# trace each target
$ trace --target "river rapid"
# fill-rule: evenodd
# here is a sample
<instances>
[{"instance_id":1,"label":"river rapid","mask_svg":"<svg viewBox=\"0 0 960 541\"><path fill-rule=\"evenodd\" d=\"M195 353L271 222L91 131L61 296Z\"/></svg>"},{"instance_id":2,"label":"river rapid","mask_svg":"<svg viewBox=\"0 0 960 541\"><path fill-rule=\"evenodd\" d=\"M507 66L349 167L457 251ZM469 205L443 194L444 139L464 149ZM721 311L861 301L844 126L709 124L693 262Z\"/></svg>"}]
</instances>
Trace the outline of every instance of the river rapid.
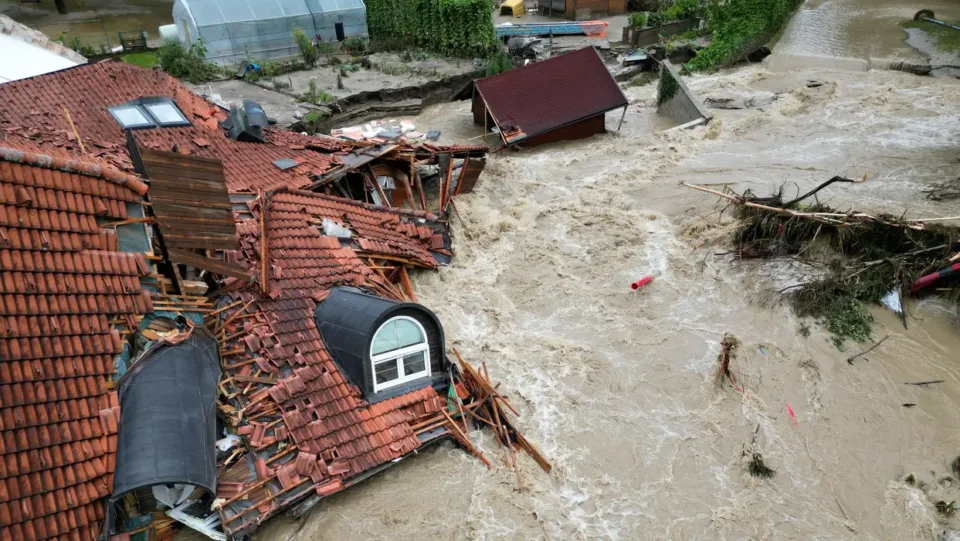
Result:
<instances>
[{"instance_id":1,"label":"river rapid","mask_svg":"<svg viewBox=\"0 0 960 541\"><path fill-rule=\"evenodd\" d=\"M656 116L654 86L626 89L631 102L623 129L614 132L620 112L607 115L607 135L492 156L475 192L457 199L461 220L453 219L454 264L413 277L419 300L439 313L450 345L476 364L483 361L521 414L517 424L555 465L549 476L521 454L522 491L488 430L475 430L470 437L497 463L493 472L449 442L434 446L354 488L328 498L301 520L279 516L260 529L255 539L311 541L343 539L791 539L936 540L960 520L936 512L935 502L960 500L960 481L948 465L960 452L960 334L956 313L936 301L910 302L909 330L885 308L876 308L876 339L890 335L884 344L851 366L845 358L870 344L838 350L815 324L799 320L786 306L771 302L770 290L790 281L785 269L774 263L743 265L723 257L733 225L714 198L679 186L679 181L728 184L737 191L805 190L836 174L869 178L864 184L831 186L823 195L834 206L926 216L958 216L960 204L925 200L923 189L940 180L960 177L960 81L885 71L797 69L773 73L760 64L687 79L700 97L755 97L758 108L718 111L710 125L677 133L661 133L671 125ZM889 19L893 4L908 17L923 6L861 1L807 4L792 22L777 49L846 57L889 56L902 51L895 39L883 50L844 47L843 28L860 27L870 4L875 19ZM434 106L413 120L421 127L442 130L445 141L460 141L483 134L472 122L468 101ZM730 332L743 342L731 368L744 392L716 383L717 357L723 335ZM745 461L756 451L776 473L769 480L749 476ZM817 8L852 13L845 21L809 22ZM832 49L813 50L811 32L832 31ZM656 280L638 292L630 291L629 283L651 273ZM941 384L919 387L903 383L941 379Z\"/></svg>"}]
</instances>

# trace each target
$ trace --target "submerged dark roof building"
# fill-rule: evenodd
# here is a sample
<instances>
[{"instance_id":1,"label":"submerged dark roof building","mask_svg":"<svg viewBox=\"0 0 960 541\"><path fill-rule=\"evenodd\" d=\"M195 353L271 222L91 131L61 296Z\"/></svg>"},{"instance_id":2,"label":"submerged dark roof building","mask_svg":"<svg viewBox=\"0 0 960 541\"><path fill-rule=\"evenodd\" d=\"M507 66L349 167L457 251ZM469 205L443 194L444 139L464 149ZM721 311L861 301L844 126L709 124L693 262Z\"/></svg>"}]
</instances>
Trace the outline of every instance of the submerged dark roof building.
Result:
<instances>
[{"instance_id":1,"label":"submerged dark roof building","mask_svg":"<svg viewBox=\"0 0 960 541\"><path fill-rule=\"evenodd\" d=\"M475 81L472 109L475 123L489 129L496 127L506 145L532 146L557 141L584 138L605 131L605 113L628 105L628 101L592 46Z\"/></svg>"}]
</instances>

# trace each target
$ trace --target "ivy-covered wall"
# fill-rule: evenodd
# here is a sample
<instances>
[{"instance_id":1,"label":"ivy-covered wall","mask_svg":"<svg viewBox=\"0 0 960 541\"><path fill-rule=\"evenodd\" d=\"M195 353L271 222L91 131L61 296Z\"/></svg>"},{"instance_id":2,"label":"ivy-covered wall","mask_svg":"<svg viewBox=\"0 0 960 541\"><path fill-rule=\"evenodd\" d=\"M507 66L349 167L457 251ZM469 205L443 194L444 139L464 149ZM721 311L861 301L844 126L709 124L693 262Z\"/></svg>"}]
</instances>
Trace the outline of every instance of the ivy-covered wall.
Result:
<instances>
[{"instance_id":1,"label":"ivy-covered wall","mask_svg":"<svg viewBox=\"0 0 960 541\"><path fill-rule=\"evenodd\" d=\"M490 0L366 0L369 33L373 40L395 41L401 44L418 47L448 56L473 57L485 57L498 48L492 20L492 5Z\"/></svg>"},{"instance_id":2,"label":"ivy-covered wall","mask_svg":"<svg viewBox=\"0 0 960 541\"><path fill-rule=\"evenodd\" d=\"M696 57L687 64L689 70L707 70L725 67L743 59L748 54L775 36L788 21L803 0L709 0L707 12L707 25L712 34L711 45L698 53Z\"/></svg>"}]
</instances>

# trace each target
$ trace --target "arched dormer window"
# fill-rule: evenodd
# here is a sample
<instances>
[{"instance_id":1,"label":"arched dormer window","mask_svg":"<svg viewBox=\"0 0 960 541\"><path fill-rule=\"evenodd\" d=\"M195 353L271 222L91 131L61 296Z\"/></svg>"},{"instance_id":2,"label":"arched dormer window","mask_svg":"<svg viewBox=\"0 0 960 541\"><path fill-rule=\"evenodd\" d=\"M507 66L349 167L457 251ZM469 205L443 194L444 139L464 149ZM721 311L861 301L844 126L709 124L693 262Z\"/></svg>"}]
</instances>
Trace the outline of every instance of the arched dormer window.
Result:
<instances>
[{"instance_id":1,"label":"arched dormer window","mask_svg":"<svg viewBox=\"0 0 960 541\"><path fill-rule=\"evenodd\" d=\"M377 331L371 343L370 357L374 376L374 387L376 392L419 378L430 375L430 359L429 346L423 326L413 318L405 316L397 316L384 323Z\"/></svg>"},{"instance_id":2,"label":"arched dormer window","mask_svg":"<svg viewBox=\"0 0 960 541\"><path fill-rule=\"evenodd\" d=\"M420 304L399 302L374 296L352 287L341 286L331 289L326 299L318 303L315 313L315 322L327 350L348 382L358 387L364 399L371 403L381 401L432 385L445 389L449 364L444 353L444 334L439 320L433 312Z\"/></svg>"}]
</instances>

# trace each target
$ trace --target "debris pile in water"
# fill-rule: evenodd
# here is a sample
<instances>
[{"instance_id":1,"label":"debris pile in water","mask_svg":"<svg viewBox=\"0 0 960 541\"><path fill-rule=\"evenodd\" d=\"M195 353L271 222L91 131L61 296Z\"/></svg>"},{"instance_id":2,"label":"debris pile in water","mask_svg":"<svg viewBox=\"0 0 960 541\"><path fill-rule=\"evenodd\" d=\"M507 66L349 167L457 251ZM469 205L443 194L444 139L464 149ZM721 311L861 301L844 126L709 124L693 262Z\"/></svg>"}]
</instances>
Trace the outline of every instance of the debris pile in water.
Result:
<instances>
[{"instance_id":1,"label":"debris pile in water","mask_svg":"<svg viewBox=\"0 0 960 541\"><path fill-rule=\"evenodd\" d=\"M735 215L741 223L735 234L736 246L731 253L739 259L790 258L807 274L801 281L778 292L788 297L798 315L814 317L833 335L835 344L840 348L847 339L862 341L870 340L873 320L866 305L882 301L897 310L907 322L899 298L905 294L935 294L960 304L960 227L945 224L959 218L912 220L890 215L873 215L854 210L840 211L819 202L815 194L832 183L865 181L834 177L807 193L791 200L786 200L783 188L770 197L759 197L748 191L741 195L730 191L721 192L701 186L684 185L725 198L735 206Z\"/></svg>"},{"instance_id":2,"label":"debris pile in water","mask_svg":"<svg viewBox=\"0 0 960 541\"><path fill-rule=\"evenodd\" d=\"M725 377L741 394L744 390L737 384L733 375L730 371L730 362L736 357L740 344L740 340L734 335L727 332L721 342L721 351L718 357L718 363L717 382L721 383Z\"/></svg>"}]
</instances>

